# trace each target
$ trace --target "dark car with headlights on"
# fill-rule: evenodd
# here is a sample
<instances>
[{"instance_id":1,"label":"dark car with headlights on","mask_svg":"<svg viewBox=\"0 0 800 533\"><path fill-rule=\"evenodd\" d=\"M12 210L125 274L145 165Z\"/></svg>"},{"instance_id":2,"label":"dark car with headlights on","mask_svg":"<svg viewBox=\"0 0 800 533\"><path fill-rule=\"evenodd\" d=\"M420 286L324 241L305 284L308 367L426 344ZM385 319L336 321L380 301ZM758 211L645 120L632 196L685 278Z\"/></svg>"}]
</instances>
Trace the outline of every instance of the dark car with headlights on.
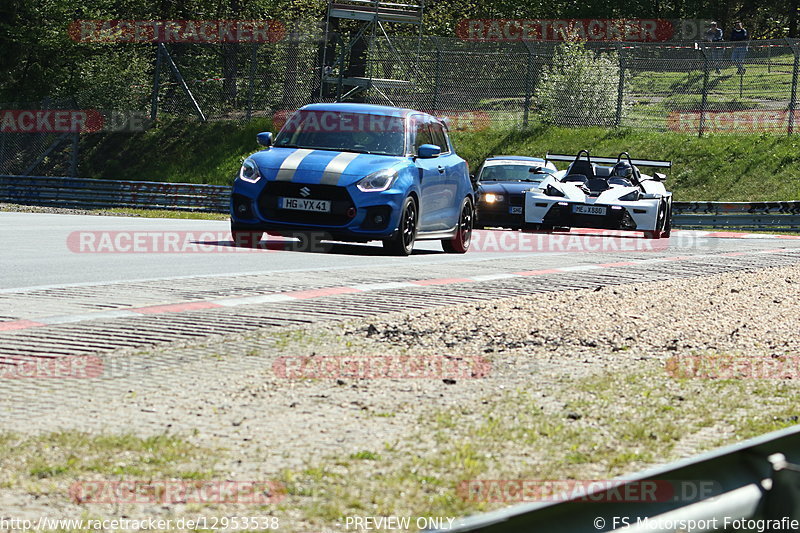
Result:
<instances>
[{"instance_id":1,"label":"dark car with headlights on","mask_svg":"<svg viewBox=\"0 0 800 533\"><path fill-rule=\"evenodd\" d=\"M543 180L558 171L552 163L541 158L522 156L495 156L485 160L476 176L477 202L475 227L479 229L491 227L514 229L521 229L524 225L524 192L538 186Z\"/></svg>"}]
</instances>

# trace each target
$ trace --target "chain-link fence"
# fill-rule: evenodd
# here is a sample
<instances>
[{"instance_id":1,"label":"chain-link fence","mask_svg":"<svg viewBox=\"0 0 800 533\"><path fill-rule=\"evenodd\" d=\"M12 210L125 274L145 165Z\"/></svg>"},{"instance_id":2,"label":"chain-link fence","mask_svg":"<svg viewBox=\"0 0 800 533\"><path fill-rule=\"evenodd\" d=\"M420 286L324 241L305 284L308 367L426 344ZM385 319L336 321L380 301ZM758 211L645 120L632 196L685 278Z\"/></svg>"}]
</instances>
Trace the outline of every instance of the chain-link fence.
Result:
<instances>
[{"instance_id":1,"label":"chain-link fence","mask_svg":"<svg viewBox=\"0 0 800 533\"><path fill-rule=\"evenodd\" d=\"M89 76L85 89L73 95L75 102L29 106L40 108L102 109L162 118L172 117L243 121L288 112L308 103L339 99L410 107L450 117L453 130L527 126L542 122L579 126L618 126L701 135L711 133L798 132L797 89L800 40L707 43L701 42L650 43L594 42L569 47L561 42L474 42L455 38L381 35L371 37L359 53L362 63L357 79L334 59L346 49L347 35L334 35L326 42L320 29L301 32L289 32L278 42L203 44L156 44L117 46L97 53L117 57L121 47L127 56L126 67L117 77ZM0 172L11 173L68 171L73 162L63 154L75 135L13 130L4 122L0 132ZM26 105L8 104L3 109L27 109ZM102 64L101 58L93 57L93 63Z\"/></svg>"},{"instance_id":2,"label":"chain-link fence","mask_svg":"<svg viewBox=\"0 0 800 533\"><path fill-rule=\"evenodd\" d=\"M471 113L499 126L527 125L540 119L578 126L611 125L702 134L712 132L792 132L796 130L798 40L704 43L588 43L582 46L604 60L579 67L559 56L559 42L471 42L451 38L406 36L373 38L366 47L365 72L360 88L348 84L346 73L340 73L329 56L327 70L322 65L323 41L320 35L290 33L278 43L206 45L176 44L164 46L177 70L169 68L167 60L161 62L161 78L156 101L160 113L198 116L197 107L206 119L247 119L293 109L312 102L342 99L404 106L462 117ZM550 79L576 71L556 94L562 99L609 107L610 115L580 113L562 120L552 112L553 103L546 100L543 87ZM176 77L176 71L185 79L187 92ZM561 117L577 110L564 106Z\"/></svg>"},{"instance_id":3,"label":"chain-link fence","mask_svg":"<svg viewBox=\"0 0 800 533\"><path fill-rule=\"evenodd\" d=\"M553 70L553 60L559 45L551 42L472 42L436 37L374 38L368 47L365 86L352 94L343 74L344 87L337 86L337 69L328 72L322 92L321 39L292 33L276 44L229 45L233 50L205 45L169 45L170 53L207 118L245 118L295 108L309 102L342 98L406 106L439 112L487 114L495 124L516 125L529 123L544 112L540 95L543 73ZM616 86L609 94L614 112L614 125L700 133L711 132L794 131L789 119L796 102L796 41L783 40L742 43L592 43L585 46L607 60L598 67L613 71L613 76L599 76L604 83ZM193 113L188 97L173 79L161 85L158 92L160 109L168 113ZM216 63L222 66L217 76L205 78L190 75L198 64ZM573 91L592 90L590 80L576 82ZM576 125L609 125L607 120L593 122L589 119ZM559 70L570 70L570 64L558 66Z\"/></svg>"},{"instance_id":4,"label":"chain-link fence","mask_svg":"<svg viewBox=\"0 0 800 533\"><path fill-rule=\"evenodd\" d=\"M53 100L47 99L41 102L29 103L0 104L0 109L7 110L13 114L4 114L0 136L0 175L31 175L36 174L75 175L77 165L79 133L75 131L70 131L68 115L66 127L62 128L47 127L56 120L52 115L61 110L72 110L76 108L74 100L70 99ZM14 127L10 120L24 124L22 128Z\"/></svg>"}]
</instances>

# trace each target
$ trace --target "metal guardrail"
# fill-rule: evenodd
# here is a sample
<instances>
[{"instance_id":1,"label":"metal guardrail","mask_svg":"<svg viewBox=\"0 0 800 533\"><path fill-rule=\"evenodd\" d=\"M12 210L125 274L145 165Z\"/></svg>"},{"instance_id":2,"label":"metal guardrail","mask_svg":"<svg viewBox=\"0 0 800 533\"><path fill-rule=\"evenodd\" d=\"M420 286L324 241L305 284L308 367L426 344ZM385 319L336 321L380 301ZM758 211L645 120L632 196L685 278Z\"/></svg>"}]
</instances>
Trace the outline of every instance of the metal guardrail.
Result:
<instances>
[{"instance_id":1,"label":"metal guardrail","mask_svg":"<svg viewBox=\"0 0 800 533\"><path fill-rule=\"evenodd\" d=\"M76 208L110 208L121 207L229 213L230 186L196 184L50 177L0 175L0 201L25 205L54 206ZM800 231L800 201L781 202L673 202L673 227L686 229L701 228L713 228L751 230Z\"/></svg>"},{"instance_id":2,"label":"metal guardrail","mask_svg":"<svg viewBox=\"0 0 800 533\"><path fill-rule=\"evenodd\" d=\"M465 532L469 531L514 533L549 532L570 533L603 532L624 530L629 533L643 533L647 531L683 531L695 533L710 531L752 530L757 531L791 531L799 528L770 526L765 529L724 527L726 518L731 522L738 520L800 520L800 426L794 426L733 445L632 475L616 478L618 484L557 503L537 503L523 504L462 519L450 532ZM625 486L642 487L644 483L679 486L683 483L707 481L704 498L674 498L670 501L654 501L620 502L617 493L625 494ZM690 520L695 520L695 527L686 527Z\"/></svg>"},{"instance_id":3,"label":"metal guardrail","mask_svg":"<svg viewBox=\"0 0 800 533\"><path fill-rule=\"evenodd\" d=\"M95 179L51 177L28 177L0 175L0 202L30 205L97 209L125 207L130 208L177 210L228 213L230 198L230 187L213 185L138 181L126 181Z\"/></svg>"},{"instance_id":4,"label":"metal guardrail","mask_svg":"<svg viewBox=\"0 0 800 533\"><path fill-rule=\"evenodd\" d=\"M673 226L687 229L704 228L741 229L745 230L762 229L796 232L800 230L800 201L787 201L783 202L673 202Z\"/></svg>"}]
</instances>

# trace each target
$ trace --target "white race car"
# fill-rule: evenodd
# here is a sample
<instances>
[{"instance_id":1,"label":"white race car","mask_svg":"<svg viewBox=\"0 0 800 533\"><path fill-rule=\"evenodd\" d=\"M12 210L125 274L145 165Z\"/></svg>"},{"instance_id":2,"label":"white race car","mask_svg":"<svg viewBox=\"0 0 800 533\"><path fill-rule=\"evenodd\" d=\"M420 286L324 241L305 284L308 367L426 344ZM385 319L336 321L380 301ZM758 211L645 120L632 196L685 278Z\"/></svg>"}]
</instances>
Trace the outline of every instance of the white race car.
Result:
<instances>
[{"instance_id":1,"label":"white race car","mask_svg":"<svg viewBox=\"0 0 800 533\"><path fill-rule=\"evenodd\" d=\"M640 172L638 166L662 168L671 168L671 161L643 160L631 159L627 152L621 153L617 158L591 157L587 150L581 150L576 156L547 154L546 161L571 161L569 167L552 175L525 193L524 208L525 229L538 230L548 230L573 227L638 231L642 231L647 239L669 237L671 229L672 193L667 191L663 185L666 175L656 172L651 176Z\"/></svg>"}]
</instances>

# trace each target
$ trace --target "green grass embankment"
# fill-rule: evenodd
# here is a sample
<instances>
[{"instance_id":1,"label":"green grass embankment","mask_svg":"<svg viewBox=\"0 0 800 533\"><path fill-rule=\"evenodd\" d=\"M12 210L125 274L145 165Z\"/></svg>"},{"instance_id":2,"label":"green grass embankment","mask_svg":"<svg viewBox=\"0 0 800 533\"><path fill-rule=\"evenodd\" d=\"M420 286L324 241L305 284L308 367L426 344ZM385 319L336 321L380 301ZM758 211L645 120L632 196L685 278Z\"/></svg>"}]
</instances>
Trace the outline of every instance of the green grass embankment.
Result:
<instances>
[{"instance_id":1,"label":"green grass embankment","mask_svg":"<svg viewBox=\"0 0 800 533\"><path fill-rule=\"evenodd\" d=\"M453 140L459 154L467 160L474 172L485 157L493 155L543 155L547 152L573 154L582 149L589 149L595 156L611 156L627 150L633 158L666 159L674 162L667 184L678 200L743 201L800 200L800 136L768 134L695 136L677 133L605 128L569 128L536 126L527 130L489 129L471 132L453 132ZM170 121L144 133L111 135L90 139L83 151L80 172L81 176L114 179L223 184L231 184L243 158L258 149L255 139L256 132L270 130L269 119L259 119L246 124L234 122L213 122L205 124L194 122Z\"/></svg>"}]
</instances>

